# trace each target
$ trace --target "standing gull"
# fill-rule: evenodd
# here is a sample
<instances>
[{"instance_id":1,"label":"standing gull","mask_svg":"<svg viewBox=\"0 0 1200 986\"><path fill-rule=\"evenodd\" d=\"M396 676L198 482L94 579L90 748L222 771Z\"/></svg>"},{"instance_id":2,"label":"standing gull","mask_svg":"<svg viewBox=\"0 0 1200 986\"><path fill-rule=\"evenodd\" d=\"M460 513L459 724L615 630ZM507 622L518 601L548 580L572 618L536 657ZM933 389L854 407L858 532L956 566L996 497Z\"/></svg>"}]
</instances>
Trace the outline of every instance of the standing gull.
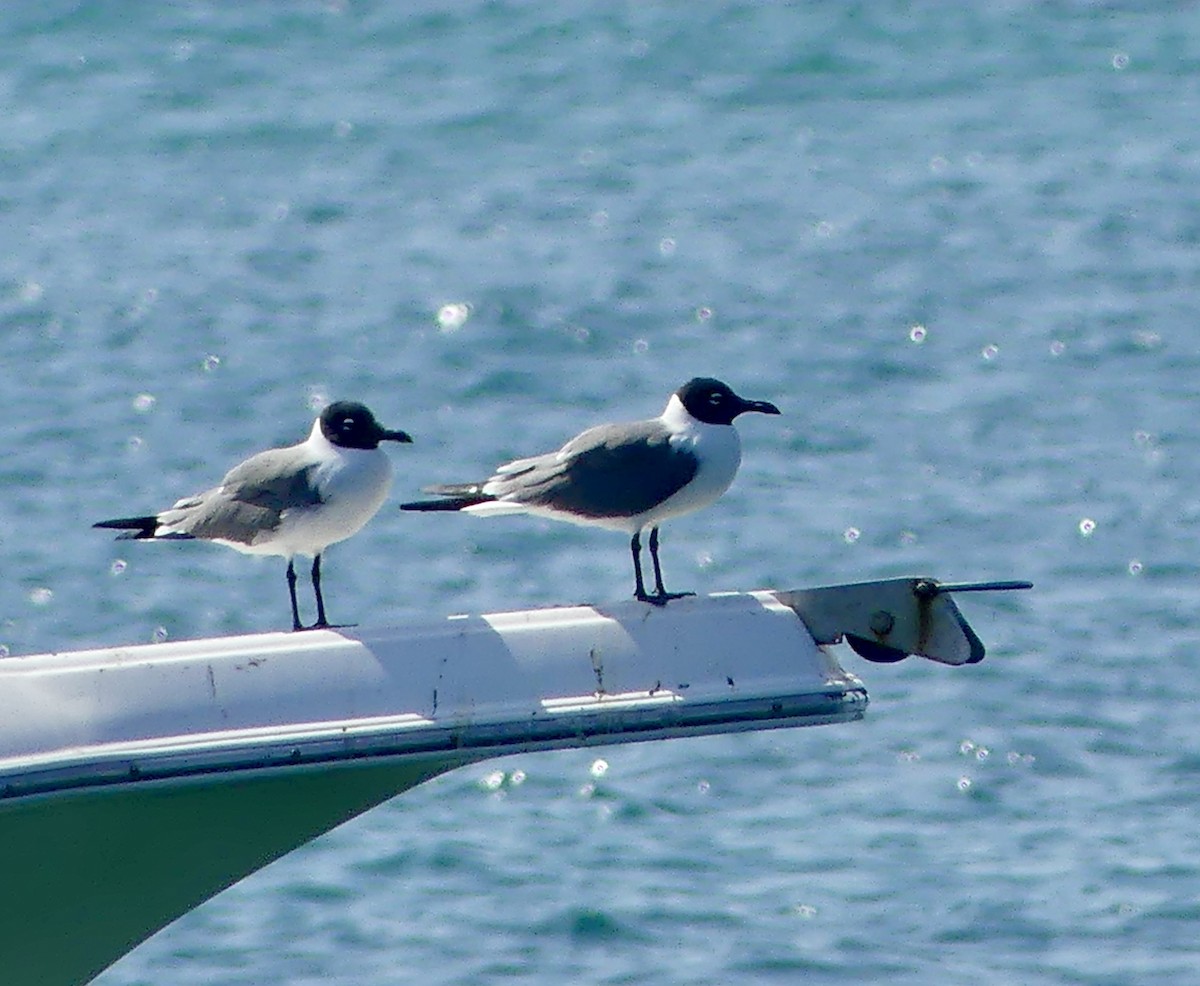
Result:
<instances>
[{"instance_id":1,"label":"standing gull","mask_svg":"<svg viewBox=\"0 0 1200 986\"><path fill-rule=\"evenodd\" d=\"M294 630L329 627L321 591L320 566L323 549L356 533L381 507L392 481L391 462L379 447L380 441L412 442L408 433L384 429L364 404L341 401L328 405L316 420L308 438L297 445L260 452L231 469L216 488L177 501L172 507L154 515L106 520L92 526L125 531L117 539L201 539L227 545L246 554L285 556ZM317 609L317 622L306 628L301 624L296 594L296 575L292 558L298 554L313 557L311 574Z\"/></svg>"},{"instance_id":2,"label":"standing gull","mask_svg":"<svg viewBox=\"0 0 1200 986\"><path fill-rule=\"evenodd\" d=\"M659 605L691 593L669 593L664 589L658 553L658 527L665 520L707 506L721 496L734 479L741 459L740 439L732 421L743 412L780 413L773 403L741 399L723 382L710 378L694 378L674 392L661 416L643 421L601 425L585 431L555 452L513 461L499 467L485 482L431 486L424 490L442 499L402 504L402 509L420 511L459 511L484 516L525 513L630 533L635 577L635 599ZM646 593L640 560L642 531L648 529L656 592Z\"/></svg>"}]
</instances>

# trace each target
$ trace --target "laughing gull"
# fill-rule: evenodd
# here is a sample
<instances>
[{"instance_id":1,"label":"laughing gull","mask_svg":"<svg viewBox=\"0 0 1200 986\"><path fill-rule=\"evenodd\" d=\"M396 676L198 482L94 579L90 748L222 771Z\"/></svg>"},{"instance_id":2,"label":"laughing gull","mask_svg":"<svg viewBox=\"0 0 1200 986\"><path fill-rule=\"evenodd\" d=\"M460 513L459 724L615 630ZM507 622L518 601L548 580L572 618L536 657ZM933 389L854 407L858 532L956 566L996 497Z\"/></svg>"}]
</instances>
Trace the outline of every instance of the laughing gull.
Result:
<instances>
[{"instance_id":1,"label":"laughing gull","mask_svg":"<svg viewBox=\"0 0 1200 986\"><path fill-rule=\"evenodd\" d=\"M154 515L106 520L92 526L126 531L117 539L197 539L217 542L249 554L286 556L287 574L294 630L329 627L321 591L320 564L323 549L356 533L381 507L392 481L391 462L379 447L380 441L412 442L408 433L383 429L370 410L360 403L339 401L327 406L316 420L308 438L297 445L260 452L231 469L218 487L177 501L172 507ZM313 557L311 577L317 605L317 621L308 628L301 624L296 594L296 580L293 559L297 554Z\"/></svg>"},{"instance_id":2,"label":"laughing gull","mask_svg":"<svg viewBox=\"0 0 1200 986\"><path fill-rule=\"evenodd\" d=\"M669 593L664 589L658 553L658 526L665 520L704 507L718 499L732 483L741 459L740 439L732 421L742 412L781 413L771 402L743 400L720 380L695 377L672 394L661 416L644 421L601 425L582 432L556 452L515 460L499 467L491 478L482 482L428 487L423 491L439 495L442 499L402 504L404 511L459 511L484 516L524 513L630 533L637 599L658 605L691 593ZM655 594L646 593L640 562L641 532L647 529L655 579Z\"/></svg>"}]
</instances>

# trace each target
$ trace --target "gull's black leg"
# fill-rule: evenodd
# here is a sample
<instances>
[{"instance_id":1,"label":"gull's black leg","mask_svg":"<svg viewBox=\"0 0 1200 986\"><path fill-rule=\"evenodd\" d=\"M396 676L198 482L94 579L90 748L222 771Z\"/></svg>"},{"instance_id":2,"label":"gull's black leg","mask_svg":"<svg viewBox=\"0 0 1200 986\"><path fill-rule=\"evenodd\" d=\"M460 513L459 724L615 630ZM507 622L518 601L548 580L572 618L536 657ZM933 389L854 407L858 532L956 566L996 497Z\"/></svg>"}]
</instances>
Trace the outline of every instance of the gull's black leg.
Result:
<instances>
[{"instance_id":1,"label":"gull's black leg","mask_svg":"<svg viewBox=\"0 0 1200 986\"><path fill-rule=\"evenodd\" d=\"M286 575L289 588L291 607L293 619L293 631L298 631L304 629L300 621L296 591L296 587L297 577L294 568L293 560L289 558Z\"/></svg>"},{"instance_id":2,"label":"gull's black leg","mask_svg":"<svg viewBox=\"0 0 1200 986\"><path fill-rule=\"evenodd\" d=\"M324 603L321 588L321 575L320 568L321 554L317 553L314 557L311 573L312 582L317 606L317 619L312 628L327 628L329 624L326 618Z\"/></svg>"},{"instance_id":3,"label":"gull's black leg","mask_svg":"<svg viewBox=\"0 0 1200 986\"><path fill-rule=\"evenodd\" d=\"M641 546L640 539L640 531L636 531L633 535L631 541L631 547L635 576L635 598L641 601L654 601L645 593L642 571L640 561Z\"/></svg>"},{"instance_id":4,"label":"gull's black leg","mask_svg":"<svg viewBox=\"0 0 1200 986\"><path fill-rule=\"evenodd\" d=\"M658 550L659 542L658 527L652 527L649 542L649 549L653 565L656 587L656 595L649 600L660 606L671 600L696 594L692 592L676 593L666 593L663 583Z\"/></svg>"},{"instance_id":5,"label":"gull's black leg","mask_svg":"<svg viewBox=\"0 0 1200 986\"><path fill-rule=\"evenodd\" d=\"M327 620L321 586L321 554L319 553L314 556L311 575L317 609L317 618L315 623L305 629L340 628L355 626L355 624L331 624Z\"/></svg>"}]
</instances>

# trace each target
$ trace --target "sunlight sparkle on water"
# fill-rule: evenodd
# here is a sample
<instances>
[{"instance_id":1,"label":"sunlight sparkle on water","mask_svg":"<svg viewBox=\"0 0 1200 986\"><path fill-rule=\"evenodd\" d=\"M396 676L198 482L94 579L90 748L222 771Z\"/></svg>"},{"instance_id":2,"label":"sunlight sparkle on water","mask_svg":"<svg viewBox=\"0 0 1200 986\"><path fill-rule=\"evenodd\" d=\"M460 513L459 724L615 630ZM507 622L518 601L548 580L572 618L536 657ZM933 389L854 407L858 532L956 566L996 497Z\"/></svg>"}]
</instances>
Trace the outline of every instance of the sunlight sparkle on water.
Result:
<instances>
[{"instance_id":1,"label":"sunlight sparkle on water","mask_svg":"<svg viewBox=\"0 0 1200 986\"><path fill-rule=\"evenodd\" d=\"M1081 519L1078 525L1079 533L1084 537L1091 537L1095 531L1097 525L1095 520L1086 517Z\"/></svg>"},{"instance_id":2,"label":"sunlight sparkle on water","mask_svg":"<svg viewBox=\"0 0 1200 986\"><path fill-rule=\"evenodd\" d=\"M924 325L918 324L912 326L909 331L909 337L910 341L916 344L921 344L927 339L927 330Z\"/></svg>"},{"instance_id":3,"label":"sunlight sparkle on water","mask_svg":"<svg viewBox=\"0 0 1200 986\"><path fill-rule=\"evenodd\" d=\"M521 785L527 779L524 771L517 769L508 774L502 770L494 770L487 773L478 780L478 786L484 791L495 794L503 794L502 788L506 786L513 787Z\"/></svg>"},{"instance_id":4,"label":"sunlight sparkle on water","mask_svg":"<svg viewBox=\"0 0 1200 986\"><path fill-rule=\"evenodd\" d=\"M861 531L855 527L849 527L844 531L842 536L844 541L848 544L852 544L858 541L861 536Z\"/></svg>"},{"instance_id":5,"label":"sunlight sparkle on water","mask_svg":"<svg viewBox=\"0 0 1200 986\"><path fill-rule=\"evenodd\" d=\"M999 353L999 347L995 344L988 344L983 347L981 354L984 359L990 361L995 359Z\"/></svg>"},{"instance_id":6,"label":"sunlight sparkle on water","mask_svg":"<svg viewBox=\"0 0 1200 986\"><path fill-rule=\"evenodd\" d=\"M110 566L110 573L114 576L118 576L124 573L127 568L127 562L122 559L115 559Z\"/></svg>"},{"instance_id":7,"label":"sunlight sparkle on water","mask_svg":"<svg viewBox=\"0 0 1200 986\"><path fill-rule=\"evenodd\" d=\"M20 285L17 292L19 298L22 302L31 303L35 302L41 299L44 293L44 288L40 283L31 280L27 280Z\"/></svg>"},{"instance_id":8,"label":"sunlight sparkle on water","mask_svg":"<svg viewBox=\"0 0 1200 986\"><path fill-rule=\"evenodd\" d=\"M29 601L35 605L40 606L48 605L52 601L54 593L50 588L44 586L31 589L28 595Z\"/></svg>"},{"instance_id":9,"label":"sunlight sparkle on water","mask_svg":"<svg viewBox=\"0 0 1200 986\"><path fill-rule=\"evenodd\" d=\"M501 770L493 770L482 777L479 782L480 787L488 791L497 791L502 785L505 778L505 773Z\"/></svg>"},{"instance_id":10,"label":"sunlight sparkle on water","mask_svg":"<svg viewBox=\"0 0 1200 986\"><path fill-rule=\"evenodd\" d=\"M453 302L442 305L438 310L436 317L439 329L443 333L447 334L457 331L467 322L471 313L471 307L469 303L463 302Z\"/></svg>"}]
</instances>

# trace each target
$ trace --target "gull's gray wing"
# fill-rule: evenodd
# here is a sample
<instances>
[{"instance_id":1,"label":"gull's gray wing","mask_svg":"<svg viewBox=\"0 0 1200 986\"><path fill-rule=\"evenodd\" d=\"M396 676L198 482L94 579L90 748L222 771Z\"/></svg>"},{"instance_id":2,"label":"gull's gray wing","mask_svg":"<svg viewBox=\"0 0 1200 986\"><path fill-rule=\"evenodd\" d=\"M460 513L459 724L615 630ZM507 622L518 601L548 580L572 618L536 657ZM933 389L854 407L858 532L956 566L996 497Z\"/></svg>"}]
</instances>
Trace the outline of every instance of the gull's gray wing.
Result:
<instances>
[{"instance_id":1,"label":"gull's gray wing","mask_svg":"<svg viewBox=\"0 0 1200 986\"><path fill-rule=\"evenodd\" d=\"M695 475L699 464L691 452L670 446L669 433L658 419L634 423L603 425L584 432L557 452L507 464L486 484L485 492L496 498L533 507L557 509L592 518L635 516L658 505L685 486Z\"/></svg>"},{"instance_id":2,"label":"gull's gray wing","mask_svg":"<svg viewBox=\"0 0 1200 986\"><path fill-rule=\"evenodd\" d=\"M215 539L250 544L276 530L285 510L313 506L322 502L320 494L311 481L315 465L299 446L290 448L268 450L246 460L228 472L220 486L198 495L180 500L173 507L159 515L160 526L176 534L211 540Z\"/></svg>"}]
</instances>

